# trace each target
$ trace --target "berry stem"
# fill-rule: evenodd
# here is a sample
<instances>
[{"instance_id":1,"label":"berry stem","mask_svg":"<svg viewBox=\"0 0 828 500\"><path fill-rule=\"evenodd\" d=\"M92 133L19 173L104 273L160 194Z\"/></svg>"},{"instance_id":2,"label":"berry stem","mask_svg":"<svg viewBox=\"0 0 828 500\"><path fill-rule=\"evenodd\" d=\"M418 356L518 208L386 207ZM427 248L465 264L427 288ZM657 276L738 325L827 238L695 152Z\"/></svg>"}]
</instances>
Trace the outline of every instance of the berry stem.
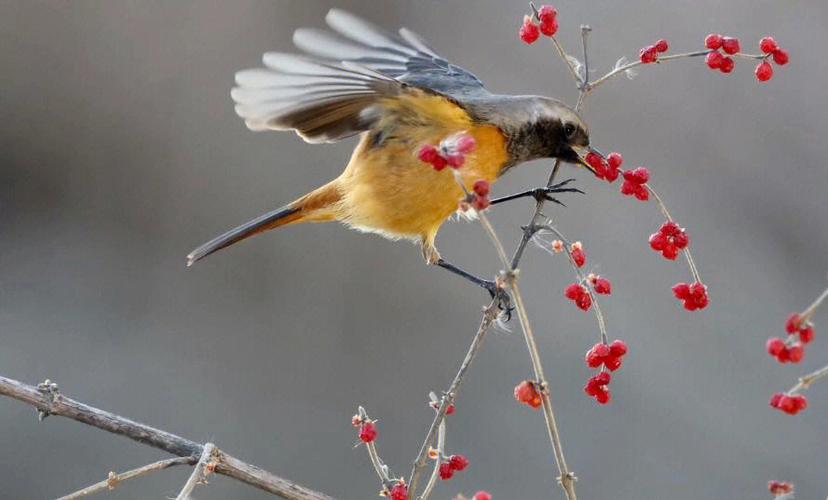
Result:
<instances>
[{"instance_id":1,"label":"berry stem","mask_svg":"<svg viewBox=\"0 0 828 500\"><path fill-rule=\"evenodd\" d=\"M800 377L797 384L788 390L786 394L790 395L795 394L809 388L811 384L818 380L828 376L828 365L827 365L815 371Z\"/></svg>"},{"instance_id":2,"label":"berry stem","mask_svg":"<svg viewBox=\"0 0 828 500\"><path fill-rule=\"evenodd\" d=\"M392 482L389 474L388 467L384 464L379 455L374 441L365 443L367 452L374 468L384 487L389 488ZM371 421L364 407L360 406L358 408L358 413L362 421Z\"/></svg>"},{"instance_id":3,"label":"berry stem","mask_svg":"<svg viewBox=\"0 0 828 500\"><path fill-rule=\"evenodd\" d=\"M430 495L439 477L439 471L441 462L441 458L445 453L445 445L446 423L445 419L440 422L437 435L437 444L438 456L435 462L433 470L428 482L424 488L422 493L417 497L420 500L426 500Z\"/></svg>"},{"instance_id":4,"label":"berry stem","mask_svg":"<svg viewBox=\"0 0 828 500\"><path fill-rule=\"evenodd\" d=\"M809 321L815 312L828 297L828 288L826 288L818 298L801 313L799 314L800 322L804 322Z\"/></svg>"},{"instance_id":5,"label":"berry stem","mask_svg":"<svg viewBox=\"0 0 828 500\"><path fill-rule=\"evenodd\" d=\"M609 344L605 320L597 300L597 294L593 293L589 286L586 286L587 290L591 297L593 309L599 328L601 341L605 344ZM561 240L562 240L567 248L571 248L572 244L565 236L562 232L552 225L544 225L542 229L553 233ZM578 278L579 282L583 284L588 282L587 278L579 267L577 266L572 257L571 252L567 252L568 259ZM548 248L551 243L541 239L539 233L536 238L543 249L551 253Z\"/></svg>"},{"instance_id":6,"label":"berry stem","mask_svg":"<svg viewBox=\"0 0 828 500\"><path fill-rule=\"evenodd\" d=\"M577 83L579 88L584 85L584 80L577 72L564 49L555 36L549 36L554 45L559 55L565 62L571 74ZM533 16L537 22L540 22L540 17L539 12L533 2L528 3L533 13Z\"/></svg>"},{"instance_id":7,"label":"berry stem","mask_svg":"<svg viewBox=\"0 0 828 500\"><path fill-rule=\"evenodd\" d=\"M661 197L658 194L649 184L644 184L646 188L652 195L655 200L658 207L661 212L668 221L673 222L674 221ZM682 250L687 262L694 280L699 283L702 283L702 281L694 260L688 246Z\"/></svg>"}]
</instances>

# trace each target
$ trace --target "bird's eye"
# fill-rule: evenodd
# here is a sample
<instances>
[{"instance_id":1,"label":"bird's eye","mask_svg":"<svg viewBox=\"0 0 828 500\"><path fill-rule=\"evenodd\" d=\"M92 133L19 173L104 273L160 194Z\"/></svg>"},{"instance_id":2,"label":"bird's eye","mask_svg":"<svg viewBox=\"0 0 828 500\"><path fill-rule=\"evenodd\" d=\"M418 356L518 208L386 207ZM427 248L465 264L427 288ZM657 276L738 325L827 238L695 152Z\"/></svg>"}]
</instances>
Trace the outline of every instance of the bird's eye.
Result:
<instances>
[{"instance_id":1,"label":"bird's eye","mask_svg":"<svg viewBox=\"0 0 828 500\"><path fill-rule=\"evenodd\" d=\"M564 127L564 131L567 138L572 138L576 131L577 130L574 124L570 123L566 123Z\"/></svg>"}]
</instances>

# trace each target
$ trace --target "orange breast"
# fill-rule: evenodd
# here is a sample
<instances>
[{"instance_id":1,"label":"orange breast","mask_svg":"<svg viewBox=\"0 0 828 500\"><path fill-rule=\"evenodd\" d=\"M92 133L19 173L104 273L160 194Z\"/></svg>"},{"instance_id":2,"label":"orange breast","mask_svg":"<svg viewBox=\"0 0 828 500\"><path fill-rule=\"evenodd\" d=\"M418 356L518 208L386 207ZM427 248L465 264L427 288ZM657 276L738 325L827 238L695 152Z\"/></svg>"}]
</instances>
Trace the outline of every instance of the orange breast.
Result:
<instances>
[{"instance_id":1,"label":"orange breast","mask_svg":"<svg viewBox=\"0 0 828 500\"><path fill-rule=\"evenodd\" d=\"M367 134L356 150L346 170L338 180L343 196L336 218L361 230L380 233L387 237L419 239L431 243L443 222L454 213L463 194L455 179L451 167L438 172L416 158L416 153L421 145L428 143L435 144L452 133L466 131L475 137L478 147L466 157L465 164L458 171L468 190L476 180L495 181L508 158L505 139L499 129L490 125L476 125L467 120L460 129L455 123L452 130L432 127L411 127L404 133L397 134L397 139L378 146L371 146Z\"/></svg>"}]
</instances>

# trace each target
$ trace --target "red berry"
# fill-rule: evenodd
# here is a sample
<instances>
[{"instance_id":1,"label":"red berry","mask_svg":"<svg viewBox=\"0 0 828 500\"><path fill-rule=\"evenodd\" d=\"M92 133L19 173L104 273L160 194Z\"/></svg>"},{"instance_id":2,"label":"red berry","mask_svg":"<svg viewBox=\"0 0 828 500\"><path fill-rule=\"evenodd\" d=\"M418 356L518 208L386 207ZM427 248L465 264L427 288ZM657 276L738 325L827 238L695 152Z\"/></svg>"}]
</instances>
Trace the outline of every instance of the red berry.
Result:
<instances>
[{"instance_id":1,"label":"red berry","mask_svg":"<svg viewBox=\"0 0 828 500\"><path fill-rule=\"evenodd\" d=\"M584 311L588 311L592 304L592 299L591 295L587 292L586 292L578 298L575 302L576 302L577 307Z\"/></svg>"},{"instance_id":2,"label":"red berry","mask_svg":"<svg viewBox=\"0 0 828 500\"><path fill-rule=\"evenodd\" d=\"M476 493L475 494L472 499L473 500L492 500L492 497L490 493L481 490Z\"/></svg>"},{"instance_id":3,"label":"red berry","mask_svg":"<svg viewBox=\"0 0 828 500\"><path fill-rule=\"evenodd\" d=\"M368 421L363 423L360 427L359 434L359 439L365 443L369 443L375 440L377 433L375 425L373 422Z\"/></svg>"},{"instance_id":4,"label":"red berry","mask_svg":"<svg viewBox=\"0 0 828 500\"><path fill-rule=\"evenodd\" d=\"M794 401L796 407L799 412L807 408L808 404L807 399L804 395L798 394L791 397Z\"/></svg>"},{"instance_id":5,"label":"red berry","mask_svg":"<svg viewBox=\"0 0 828 500\"><path fill-rule=\"evenodd\" d=\"M389 496L390 500L407 500L408 496L408 491L407 486L403 481L398 482L391 488Z\"/></svg>"},{"instance_id":6,"label":"red berry","mask_svg":"<svg viewBox=\"0 0 828 500\"><path fill-rule=\"evenodd\" d=\"M800 327L800 318L799 314L794 312L789 315L786 321L785 326L785 330L790 334L796 333Z\"/></svg>"},{"instance_id":7,"label":"red berry","mask_svg":"<svg viewBox=\"0 0 828 500\"><path fill-rule=\"evenodd\" d=\"M467 154L473 151L476 147L476 140L472 135L468 134L461 134L456 140L454 145L454 149L458 152L463 154Z\"/></svg>"},{"instance_id":8,"label":"red berry","mask_svg":"<svg viewBox=\"0 0 828 500\"><path fill-rule=\"evenodd\" d=\"M448 462L442 462L439 467L439 475L442 480L446 480L450 479L453 475L454 471L451 466Z\"/></svg>"},{"instance_id":9,"label":"red berry","mask_svg":"<svg viewBox=\"0 0 828 500\"><path fill-rule=\"evenodd\" d=\"M646 167L641 166L636 168L632 170L625 171L623 175L625 180L639 184L643 184L649 181L649 173Z\"/></svg>"},{"instance_id":10,"label":"red berry","mask_svg":"<svg viewBox=\"0 0 828 500\"><path fill-rule=\"evenodd\" d=\"M733 59L729 57L723 57L723 58L719 67L720 72L727 74L731 73L735 66L735 63Z\"/></svg>"},{"instance_id":11,"label":"red berry","mask_svg":"<svg viewBox=\"0 0 828 500\"><path fill-rule=\"evenodd\" d=\"M461 167L465 161L465 155L458 153L454 153L446 155L446 161L449 166L456 169Z\"/></svg>"},{"instance_id":12,"label":"red berry","mask_svg":"<svg viewBox=\"0 0 828 500\"><path fill-rule=\"evenodd\" d=\"M586 261L586 257L581 246L579 245L577 246L573 245L571 250L570 255L575 265L580 268L584 265Z\"/></svg>"},{"instance_id":13,"label":"red berry","mask_svg":"<svg viewBox=\"0 0 828 500\"><path fill-rule=\"evenodd\" d=\"M598 403L603 405L608 403L609 402L611 398L609 390L603 389L603 390L595 394L595 398Z\"/></svg>"},{"instance_id":14,"label":"red berry","mask_svg":"<svg viewBox=\"0 0 828 500\"><path fill-rule=\"evenodd\" d=\"M607 162L610 168L617 170L621 166L623 162L623 158L621 154L616 152L611 152L607 157Z\"/></svg>"},{"instance_id":15,"label":"red berry","mask_svg":"<svg viewBox=\"0 0 828 500\"><path fill-rule=\"evenodd\" d=\"M538 26L534 24L530 17L526 16L521 27L519 31L519 36L521 40L527 44L531 44L535 42L539 38L540 34Z\"/></svg>"},{"instance_id":16,"label":"red berry","mask_svg":"<svg viewBox=\"0 0 828 500\"><path fill-rule=\"evenodd\" d=\"M740 50L740 44L738 38L728 37L724 37L722 43L722 50L727 54L732 55L738 53Z\"/></svg>"},{"instance_id":17,"label":"red berry","mask_svg":"<svg viewBox=\"0 0 828 500\"><path fill-rule=\"evenodd\" d=\"M812 341L814 337L814 331L813 326L807 324L804 328L800 329L799 333L800 343L806 344Z\"/></svg>"},{"instance_id":18,"label":"red berry","mask_svg":"<svg viewBox=\"0 0 828 500\"><path fill-rule=\"evenodd\" d=\"M640 51L640 61L643 63L653 63L657 60L657 56L658 52L656 47L653 45L642 48Z\"/></svg>"},{"instance_id":19,"label":"red berry","mask_svg":"<svg viewBox=\"0 0 828 500\"><path fill-rule=\"evenodd\" d=\"M541 22L555 20L557 16L557 11L554 6L546 4L548 5L542 5L538 10L537 16Z\"/></svg>"},{"instance_id":20,"label":"red berry","mask_svg":"<svg viewBox=\"0 0 828 500\"><path fill-rule=\"evenodd\" d=\"M676 298L683 300L690 296L690 288L688 284L681 282L673 286L672 289Z\"/></svg>"},{"instance_id":21,"label":"red berry","mask_svg":"<svg viewBox=\"0 0 828 500\"><path fill-rule=\"evenodd\" d=\"M766 342L766 349L769 354L774 357L778 357L780 353L787 349L784 341L780 338L769 338Z\"/></svg>"},{"instance_id":22,"label":"red berry","mask_svg":"<svg viewBox=\"0 0 828 500\"><path fill-rule=\"evenodd\" d=\"M565 297L571 300L575 300L582 295L583 291L583 287L578 283L572 283L565 288Z\"/></svg>"},{"instance_id":23,"label":"red berry","mask_svg":"<svg viewBox=\"0 0 828 500\"><path fill-rule=\"evenodd\" d=\"M596 293L600 294L604 294L608 295L611 294L611 285L610 281L604 278L598 277L595 281L593 286Z\"/></svg>"},{"instance_id":24,"label":"red berry","mask_svg":"<svg viewBox=\"0 0 828 500\"><path fill-rule=\"evenodd\" d=\"M666 52L669 48L668 43L666 39L660 39L655 43L655 47L657 51L657 52L662 53Z\"/></svg>"},{"instance_id":25,"label":"red berry","mask_svg":"<svg viewBox=\"0 0 828 500\"><path fill-rule=\"evenodd\" d=\"M668 243L668 237L661 232L657 232L650 235L648 242L653 250L659 251L663 250L664 246Z\"/></svg>"},{"instance_id":26,"label":"red berry","mask_svg":"<svg viewBox=\"0 0 828 500\"><path fill-rule=\"evenodd\" d=\"M609 372L603 371L591 378L591 380L594 380L597 385L605 386L609 384L611 380L611 376Z\"/></svg>"},{"instance_id":27,"label":"red berry","mask_svg":"<svg viewBox=\"0 0 828 500\"><path fill-rule=\"evenodd\" d=\"M421 146L418 152L418 159L423 162L431 164L439 156L439 152L437 148L433 145L429 144L425 144Z\"/></svg>"},{"instance_id":28,"label":"red berry","mask_svg":"<svg viewBox=\"0 0 828 500\"><path fill-rule=\"evenodd\" d=\"M789 360L793 363L798 363L803 359L804 355L804 346L798 342L788 347L788 356Z\"/></svg>"},{"instance_id":29,"label":"red berry","mask_svg":"<svg viewBox=\"0 0 828 500\"><path fill-rule=\"evenodd\" d=\"M611 356L620 357L624 356L628 352L628 348L625 342L619 339L615 339L609 346Z\"/></svg>"},{"instance_id":30,"label":"red berry","mask_svg":"<svg viewBox=\"0 0 828 500\"><path fill-rule=\"evenodd\" d=\"M782 398L784 397L784 393L774 393L771 397L769 403L770 406L774 408L778 408Z\"/></svg>"},{"instance_id":31,"label":"red berry","mask_svg":"<svg viewBox=\"0 0 828 500\"><path fill-rule=\"evenodd\" d=\"M473 189L474 193L480 196L485 196L489 194L490 189L490 185L488 181L482 179L477 181L473 185Z\"/></svg>"},{"instance_id":32,"label":"red berry","mask_svg":"<svg viewBox=\"0 0 828 500\"><path fill-rule=\"evenodd\" d=\"M787 495L793 492L793 484L786 482L773 480L768 482L768 486L769 492L775 496L780 496Z\"/></svg>"},{"instance_id":33,"label":"red berry","mask_svg":"<svg viewBox=\"0 0 828 500\"><path fill-rule=\"evenodd\" d=\"M783 49L779 48L773 52L773 59L775 63L779 65L783 65L787 64L789 60L789 56L788 52Z\"/></svg>"},{"instance_id":34,"label":"red berry","mask_svg":"<svg viewBox=\"0 0 828 500\"><path fill-rule=\"evenodd\" d=\"M475 197L472 203L473 208L477 211L480 212L486 209L490 206L490 200L486 197L475 196Z\"/></svg>"},{"instance_id":35,"label":"red berry","mask_svg":"<svg viewBox=\"0 0 828 500\"><path fill-rule=\"evenodd\" d=\"M469 466L469 461L464 455L456 454L458 455L453 455L449 457L449 464L452 469L456 471L462 471Z\"/></svg>"},{"instance_id":36,"label":"red berry","mask_svg":"<svg viewBox=\"0 0 828 500\"><path fill-rule=\"evenodd\" d=\"M622 358L613 356L610 356L604 359L604 365L609 371L614 371L620 368L622 364Z\"/></svg>"},{"instance_id":37,"label":"red berry","mask_svg":"<svg viewBox=\"0 0 828 500\"><path fill-rule=\"evenodd\" d=\"M756 66L755 71L755 75L758 81L762 82L770 80L773 74L773 69L770 63L763 61Z\"/></svg>"},{"instance_id":38,"label":"red berry","mask_svg":"<svg viewBox=\"0 0 828 500\"><path fill-rule=\"evenodd\" d=\"M778 46L776 42L773 37L768 36L761 39L759 43L759 48L763 53L770 54L777 50Z\"/></svg>"},{"instance_id":39,"label":"red berry","mask_svg":"<svg viewBox=\"0 0 828 500\"><path fill-rule=\"evenodd\" d=\"M720 69L724 57L719 51L714 51L707 54L705 61L709 68L714 69Z\"/></svg>"},{"instance_id":40,"label":"red berry","mask_svg":"<svg viewBox=\"0 0 828 500\"><path fill-rule=\"evenodd\" d=\"M540 32L546 36L554 36L558 30L559 25L557 19L553 17L549 20L541 20L540 25Z\"/></svg>"},{"instance_id":41,"label":"red berry","mask_svg":"<svg viewBox=\"0 0 828 500\"><path fill-rule=\"evenodd\" d=\"M723 39L721 35L714 33L710 33L705 39L705 46L709 49L716 50L722 47Z\"/></svg>"},{"instance_id":42,"label":"red berry","mask_svg":"<svg viewBox=\"0 0 828 500\"><path fill-rule=\"evenodd\" d=\"M535 409L539 408L542 404L542 398L535 385L535 384L530 381L526 380L516 386L514 390L514 396L517 401L526 404Z\"/></svg>"}]
</instances>

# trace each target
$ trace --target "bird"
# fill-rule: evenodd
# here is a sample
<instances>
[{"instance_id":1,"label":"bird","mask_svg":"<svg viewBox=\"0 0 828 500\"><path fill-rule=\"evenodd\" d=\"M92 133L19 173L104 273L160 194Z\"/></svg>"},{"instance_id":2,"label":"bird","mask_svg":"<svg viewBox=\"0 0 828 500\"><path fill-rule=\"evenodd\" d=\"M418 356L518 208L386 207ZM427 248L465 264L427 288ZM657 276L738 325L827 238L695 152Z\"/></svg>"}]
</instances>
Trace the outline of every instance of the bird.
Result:
<instances>
[{"instance_id":1,"label":"bird","mask_svg":"<svg viewBox=\"0 0 828 500\"><path fill-rule=\"evenodd\" d=\"M440 266L487 289L494 297L495 287L492 280L483 280L441 258L434 242L440 227L456 212L464 191L449 168L438 172L419 160L416 153L423 144L434 144L458 132L474 137L476 145L456 174L468 190L480 178L492 183L519 164L535 159L552 158L590 168L582 156L589 147L589 129L576 111L556 99L535 95L506 95L489 92L477 76L439 55L418 35L405 27L393 34L345 10L331 9L324 18L330 30L303 28L294 31L293 42L302 53L268 52L263 55L263 67L238 71L231 94L237 113L252 131L294 131L309 144L331 143L359 135L359 141L340 176L291 202L228 231L196 248L187 257L188 266L222 249L260 233L288 225L337 221L361 232L375 233L387 238L411 240L419 245L427 264ZM524 196L548 196L553 192L580 191L560 184L493 200L492 204Z\"/></svg>"}]
</instances>

